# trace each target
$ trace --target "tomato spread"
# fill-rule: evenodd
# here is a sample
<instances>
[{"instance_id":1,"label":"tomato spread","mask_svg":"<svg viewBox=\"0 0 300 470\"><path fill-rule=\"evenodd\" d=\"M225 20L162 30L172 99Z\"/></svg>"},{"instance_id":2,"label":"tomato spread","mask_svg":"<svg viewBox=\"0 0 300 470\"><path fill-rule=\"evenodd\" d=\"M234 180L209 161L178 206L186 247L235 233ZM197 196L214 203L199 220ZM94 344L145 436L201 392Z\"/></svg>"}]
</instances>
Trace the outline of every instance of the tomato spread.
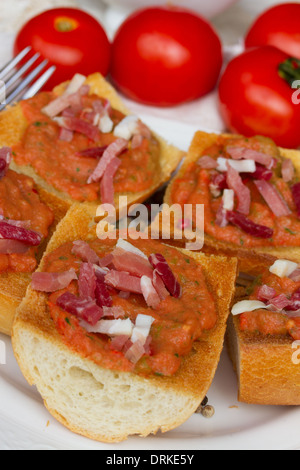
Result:
<instances>
[{"instance_id":1,"label":"tomato spread","mask_svg":"<svg viewBox=\"0 0 300 470\"><path fill-rule=\"evenodd\" d=\"M258 300L265 303L266 307L249 312L242 313L239 318L240 326L241 330L256 334L271 335L282 335L289 336L296 340L300 340L300 280L299 271L298 269L293 279L286 277L280 277L268 271L259 276L248 289L249 299L256 301Z\"/></svg>"},{"instance_id":2,"label":"tomato spread","mask_svg":"<svg viewBox=\"0 0 300 470\"><path fill-rule=\"evenodd\" d=\"M52 318L63 340L71 349L92 360L99 365L113 370L128 371L143 375L155 375L173 376L179 368L183 357L190 353L194 344L206 331L214 328L217 321L217 311L213 297L207 287L205 278L201 267L195 260L173 248L165 246L156 241L130 241L131 246L137 248L142 253L143 257L117 249L115 240L102 241L96 240L88 243L85 248L85 256L93 254L93 263L99 258L98 268L93 267L101 274L103 269L107 280L105 297L101 282L101 298L109 307L103 307L103 311L115 314L124 322L136 324L139 318L147 321L151 317L152 326L149 335L144 340L144 352L133 361L119 343L122 339L126 341L126 332L121 336L95 333L76 315L68 313L80 302L84 305L83 297L89 283L86 305L91 305L91 274L86 275L89 271L91 263L83 263L79 251L74 252L74 243L66 243L45 258L44 273L52 273L56 280L57 273L68 271L79 275L79 283L75 279L65 288L50 294L48 302ZM169 285L170 295L161 283L154 283L159 287L157 291L163 296L155 304L155 292L150 277L155 274L148 259L152 261L152 266L156 268L155 272L162 276L159 280L172 281L174 289ZM142 278L122 272L122 261L128 256L132 257L133 262L127 268L133 273L133 264L146 275ZM119 291L127 286L118 284L126 274L131 283L131 287L127 287L131 292ZM47 274L38 273L35 280L41 282ZM138 293L140 285L147 288L142 293ZM73 303L72 309L68 309L70 298ZM163 271L162 260L164 260L165 276ZM63 309L60 305L66 305L67 311ZM101 320L97 325L107 324ZM99 268L99 264L109 268ZM107 283L113 278L115 283ZM109 296L111 303L106 303ZM82 314L82 308L77 312Z\"/></svg>"},{"instance_id":3,"label":"tomato spread","mask_svg":"<svg viewBox=\"0 0 300 470\"><path fill-rule=\"evenodd\" d=\"M45 204L41 202L35 187L34 181L29 177L17 173L9 169L0 181L0 201L1 219L9 221L18 221L18 223L26 222L26 227L31 230L41 235L41 238L47 238L49 226L53 223L54 217L53 213ZM28 247L25 252L14 253L8 254L0 253L0 272L21 272L28 273L33 272L37 265L36 255L38 247ZM1 242L5 241L2 238Z\"/></svg>"},{"instance_id":4,"label":"tomato spread","mask_svg":"<svg viewBox=\"0 0 300 470\"><path fill-rule=\"evenodd\" d=\"M98 163L97 159L89 156L88 150L95 148L105 148L117 139L112 132L101 132L94 127L95 134L85 134L79 131L78 126L84 127L88 125L90 130L93 123L88 120L92 114L93 106L101 101L97 95L87 95L81 97L81 106L72 111L76 121L78 132L74 132L70 139L60 138L61 129L59 122L43 113L43 109L57 97L52 93L43 92L31 99L21 102L23 113L29 123L21 142L14 146L14 160L19 165L30 165L45 181L58 190L68 194L71 198L81 202L99 200L99 182L88 182ZM159 165L160 147L158 142L153 136L142 139L138 146L129 145L127 150L120 155L121 163L114 177L114 190L119 193L144 191L151 187L154 178L160 169ZM120 112L111 108L109 117L115 126L122 121L125 116Z\"/></svg>"},{"instance_id":5,"label":"tomato spread","mask_svg":"<svg viewBox=\"0 0 300 470\"><path fill-rule=\"evenodd\" d=\"M238 137L226 138L220 135L214 145L204 151L197 161L190 163L184 175L175 180L172 190L171 199L172 203L187 204L205 204L205 233L220 241L234 244L240 247L251 248L265 246L300 246L300 189L292 162L281 157L278 149L271 140L260 137L246 139Z\"/></svg>"}]
</instances>

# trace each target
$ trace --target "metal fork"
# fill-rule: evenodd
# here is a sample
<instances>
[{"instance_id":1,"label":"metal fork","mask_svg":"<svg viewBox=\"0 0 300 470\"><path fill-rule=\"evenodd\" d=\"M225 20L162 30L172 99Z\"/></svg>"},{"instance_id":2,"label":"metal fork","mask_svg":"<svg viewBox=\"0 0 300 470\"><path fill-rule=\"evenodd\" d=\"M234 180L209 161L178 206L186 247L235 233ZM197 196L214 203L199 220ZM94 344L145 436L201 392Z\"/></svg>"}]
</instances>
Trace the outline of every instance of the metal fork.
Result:
<instances>
[{"instance_id":1,"label":"metal fork","mask_svg":"<svg viewBox=\"0 0 300 470\"><path fill-rule=\"evenodd\" d=\"M31 57L18 69L16 68L24 58L26 58L32 50L30 46L22 51L14 58L3 67L0 71L0 112L8 105L18 100L24 99L28 99L36 95L38 92L50 78L56 70L56 66L52 66L45 70L48 65L48 60L44 60L40 63L32 70L28 72L41 56L38 52Z\"/></svg>"}]
</instances>

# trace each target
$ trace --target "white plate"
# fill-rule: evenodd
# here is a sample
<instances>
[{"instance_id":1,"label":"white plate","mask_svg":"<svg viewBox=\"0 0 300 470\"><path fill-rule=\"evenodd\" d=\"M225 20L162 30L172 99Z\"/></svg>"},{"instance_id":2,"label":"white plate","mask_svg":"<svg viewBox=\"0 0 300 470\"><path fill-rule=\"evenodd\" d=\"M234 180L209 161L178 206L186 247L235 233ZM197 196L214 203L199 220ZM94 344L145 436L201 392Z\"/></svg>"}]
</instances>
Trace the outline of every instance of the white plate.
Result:
<instances>
[{"instance_id":1,"label":"white plate","mask_svg":"<svg viewBox=\"0 0 300 470\"><path fill-rule=\"evenodd\" d=\"M6 354L6 365L0 365L0 450L45 450L49 449L66 450L87 450L91 449L112 451L125 450L264 450L281 450L300 449L300 435L299 430L300 408L270 407L251 406L238 403L236 378L225 350L212 386L208 394L210 404L215 407L216 413L212 419L206 420L200 415L194 415L182 426L171 432L143 439L134 437L120 444L110 445L94 442L72 433L57 422L46 410L39 395L34 387L30 387L24 379L15 360L9 338L0 335L0 346L5 346ZM164 135L166 139L186 151L196 129L178 122L163 121L152 117L142 116L145 121L157 132ZM1 353L0 362L4 361Z\"/></svg>"}]
</instances>

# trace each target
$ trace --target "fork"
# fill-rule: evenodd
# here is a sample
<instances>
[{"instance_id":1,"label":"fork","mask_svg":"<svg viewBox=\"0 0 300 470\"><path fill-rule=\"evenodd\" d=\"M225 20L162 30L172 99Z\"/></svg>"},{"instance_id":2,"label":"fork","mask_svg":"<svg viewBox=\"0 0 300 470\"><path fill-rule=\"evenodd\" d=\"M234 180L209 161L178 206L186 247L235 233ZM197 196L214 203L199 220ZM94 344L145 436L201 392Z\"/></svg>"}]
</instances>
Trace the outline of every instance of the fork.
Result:
<instances>
[{"instance_id":1,"label":"fork","mask_svg":"<svg viewBox=\"0 0 300 470\"><path fill-rule=\"evenodd\" d=\"M0 70L0 112L8 105L20 99L28 99L36 95L37 93L51 77L57 68L53 65L45 70L48 65L48 60L44 60L40 63L32 70L28 72L41 56L38 52L31 57L18 69L15 69L21 61L28 56L32 49L29 45Z\"/></svg>"}]
</instances>

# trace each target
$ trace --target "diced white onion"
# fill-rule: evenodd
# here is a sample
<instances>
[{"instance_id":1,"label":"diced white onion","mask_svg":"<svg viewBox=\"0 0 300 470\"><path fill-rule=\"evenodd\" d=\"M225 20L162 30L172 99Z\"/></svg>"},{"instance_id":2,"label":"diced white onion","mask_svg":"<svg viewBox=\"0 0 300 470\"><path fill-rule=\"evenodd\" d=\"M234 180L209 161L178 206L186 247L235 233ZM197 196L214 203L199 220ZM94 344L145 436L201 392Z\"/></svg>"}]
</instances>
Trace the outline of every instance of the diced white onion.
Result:
<instances>
[{"instance_id":1,"label":"diced white onion","mask_svg":"<svg viewBox=\"0 0 300 470\"><path fill-rule=\"evenodd\" d=\"M111 336L126 336L130 337L132 335L134 326L130 319L123 320L119 319L115 320L100 320L94 327L86 323L81 322L81 325L90 333L94 333L105 334Z\"/></svg>"},{"instance_id":2,"label":"diced white onion","mask_svg":"<svg viewBox=\"0 0 300 470\"><path fill-rule=\"evenodd\" d=\"M139 119L137 116L127 116L115 127L114 131L114 135L117 137L122 138L129 141L137 131L137 126Z\"/></svg>"},{"instance_id":3,"label":"diced white onion","mask_svg":"<svg viewBox=\"0 0 300 470\"><path fill-rule=\"evenodd\" d=\"M143 315L141 314L137 316L136 320L136 324L133 330L133 332L131 338L132 343L137 343L135 342L140 341L143 345L145 344L150 332L152 324L156 320L152 317L147 315Z\"/></svg>"},{"instance_id":4,"label":"diced white onion","mask_svg":"<svg viewBox=\"0 0 300 470\"><path fill-rule=\"evenodd\" d=\"M64 95L69 95L77 92L85 82L87 77L81 74L75 74L64 93Z\"/></svg>"},{"instance_id":5,"label":"diced white onion","mask_svg":"<svg viewBox=\"0 0 300 470\"><path fill-rule=\"evenodd\" d=\"M267 305L262 302L253 300L246 300L236 303L232 309L232 315L236 316L246 312L250 312L261 309L267 309Z\"/></svg>"},{"instance_id":6,"label":"diced white onion","mask_svg":"<svg viewBox=\"0 0 300 470\"><path fill-rule=\"evenodd\" d=\"M233 190L231 190L225 189L223 195L223 208L228 211L233 211L234 209L234 200L235 194Z\"/></svg>"},{"instance_id":7,"label":"diced white onion","mask_svg":"<svg viewBox=\"0 0 300 470\"><path fill-rule=\"evenodd\" d=\"M227 172L228 170L227 164L228 164L238 172L241 173L255 173L256 169L256 164L254 160L239 160L239 161L228 159L221 157L220 156L217 160L218 165L217 170L221 172Z\"/></svg>"},{"instance_id":8,"label":"diced white onion","mask_svg":"<svg viewBox=\"0 0 300 470\"><path fill-rule=\"evenodd\" d=\"M298 270L298 264L288 260L277 260L269 269L271 273L276 275L281 278L289 277L297 268Z\"/></svg>"},{"instance_id":9,"label":"diced white onion","mask_svg":"<svg viewBox=\"0 0 300 470\"><path fill-rule=\"evenodd\" d=\"M103 133L108 133L112 132L114 124L110 117L106 114L104 116L100 117L99 122L99 126L98 124L99 130Z\"/></svg>"}]
</instances>

